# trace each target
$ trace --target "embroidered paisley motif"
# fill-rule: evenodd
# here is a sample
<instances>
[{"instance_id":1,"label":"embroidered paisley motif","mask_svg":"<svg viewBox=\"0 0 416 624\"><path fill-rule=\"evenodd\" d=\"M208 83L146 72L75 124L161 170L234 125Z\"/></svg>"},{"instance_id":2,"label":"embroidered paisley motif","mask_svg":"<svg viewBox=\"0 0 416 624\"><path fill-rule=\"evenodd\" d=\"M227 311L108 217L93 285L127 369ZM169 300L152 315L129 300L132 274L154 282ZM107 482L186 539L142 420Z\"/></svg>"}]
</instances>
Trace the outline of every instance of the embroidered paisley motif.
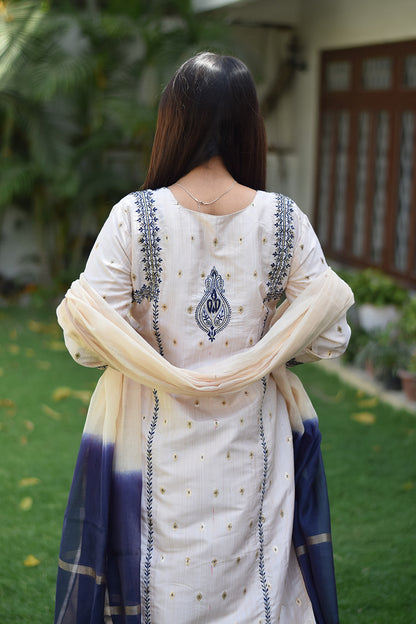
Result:
<instances>
[{"instance_id":1,"label":"embroidered paisley motif","mask_svg":"<svg viewBox=\"0 0 416 624\"><path fill-rule=\"evenodd\" d=\"M195 318L198 325L204 332L207 332L209 340L213 342L218 332L222 331L226 327L230 320L231 316L231 308L224 294L224 280L214 266L205 281L205 291L203 296L195 311Z\"/></svg>"}]
</instances>

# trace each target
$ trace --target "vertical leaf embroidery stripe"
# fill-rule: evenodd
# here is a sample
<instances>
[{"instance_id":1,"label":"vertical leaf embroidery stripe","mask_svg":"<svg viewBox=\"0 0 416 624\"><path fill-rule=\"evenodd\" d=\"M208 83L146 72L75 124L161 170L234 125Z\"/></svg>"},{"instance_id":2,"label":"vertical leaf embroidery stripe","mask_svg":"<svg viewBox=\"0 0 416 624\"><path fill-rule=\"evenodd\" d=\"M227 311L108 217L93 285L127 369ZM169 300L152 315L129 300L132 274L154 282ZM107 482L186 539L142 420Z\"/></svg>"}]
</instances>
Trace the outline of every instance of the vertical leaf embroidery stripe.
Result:
<instances>
[{"instance_id":1,"label":"vertical leaf embroidery stripe","mask_svg":"<svg viewBox=\"0 0 416 624\"><path fill-rule=\"evenodd\" d=\"M152 303L152 324L160 355L164 355L159 323L159 301L162 267L162 262L157 211L151 190L134 193L140 236L139 241L145 282L139 290L132 290L132 301L140 304L145 299ZM150 588L154 530L153 519L153 445L159 414L159 397L156 389L153 389L154 408L152 420L147 439L146 454L146 509L148 533L144 566L143 583L144 594L143 599L143 615L145 624L151 624L151 611Z\"/></svg>"},{"instance_id":2,"label":"vertical leaf embroidery stripe","mask_svg":"<svg viewBox=\"0 0 416 624\"><path fill-rule=\"evenodd\" d=\"M145 624L151 624L150 604L150 587L151 567L153 551L153 470L152 451L153 443L159 412L159 399L157 391L153 389L154 404L154 408L152 420L147 440L146 475L146 508L148 533L143 583L144 591L143 607Z\"/></svg>"},{"instance_id":3,"label":"vertical leaf embroidery stripe","mask_svg":"<svg viewBox=\"0 0 416 624\"><path fill-rule=\"evenodd\" d=\"M263 407L265 395L267 387L267 382L265 376L261 379L263 386L263 392L260 409L259 418L259 432L263 455L263 477L261 487L261 496L258 523L259 553L259 573L263 596L265 615L265 624L272 624L271 617L270 599L265 570L264 559L264 536L263 525L264 521L263 514L263 506L265 494L268 468L268 450L264 432L263 417Z\"/></svg>"}]
</instances>

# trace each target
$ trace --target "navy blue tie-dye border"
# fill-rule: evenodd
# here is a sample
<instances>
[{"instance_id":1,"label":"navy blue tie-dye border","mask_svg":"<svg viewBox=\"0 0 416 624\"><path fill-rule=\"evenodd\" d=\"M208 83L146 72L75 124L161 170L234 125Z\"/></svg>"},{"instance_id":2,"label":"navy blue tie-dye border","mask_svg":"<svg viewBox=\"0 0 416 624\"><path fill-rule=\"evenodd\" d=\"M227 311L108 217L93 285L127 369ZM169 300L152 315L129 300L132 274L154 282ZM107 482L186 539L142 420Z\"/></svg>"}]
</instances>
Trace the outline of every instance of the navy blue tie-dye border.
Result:
<instances>
[{"instance_id":1,"label":"navy blue tie-dye border","mask_svg":"<svg viewBox=\"0 0 416 624\"><path fill-rule=\"evenodd\" d=\"M304 421L304 434L293 433L295 473L295 501L293 541L308 594L311 600L317 624L338 624L339 620L331 535L330 513L326 479L320 446L321 436L317 419Z\"/></svg>"},{"instance_id":2,"label":"navy blue tie-dye border","mask_svg":"<svg viewBox=\"0 0 416 624\"><path fill-rule=\"evenodd\" d=\"M136 612L140 604L140 506L142 479L140 472L118 474L113 472L114 445L104 443L99 437L83 434L65 516L61 543L56 594L55 623L60 624L102 624L107 592L109 606L114 613L112 621L116 624L137 624L137 615L127 615L125 609Z\"/></svg>"}]
</instances>

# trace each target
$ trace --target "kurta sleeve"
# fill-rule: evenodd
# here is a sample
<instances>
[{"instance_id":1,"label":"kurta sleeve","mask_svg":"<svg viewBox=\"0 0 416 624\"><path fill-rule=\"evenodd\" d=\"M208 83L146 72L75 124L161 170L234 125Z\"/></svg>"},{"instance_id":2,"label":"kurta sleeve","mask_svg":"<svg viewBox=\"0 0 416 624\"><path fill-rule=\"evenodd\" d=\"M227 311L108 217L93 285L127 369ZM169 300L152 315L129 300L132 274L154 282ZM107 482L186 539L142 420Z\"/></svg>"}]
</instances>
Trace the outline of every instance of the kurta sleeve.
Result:
<instances>
[{"instance_id":1,"label":"kurta sleeve","mask_svg":"<svg viewBox=\"0 0 416 624\"><path fill-rule=\"evenodd\" d=\"M112 307L123 317L127 319L131 304L132 283L131 274L131 230L130 213L127 197L115 205L99 234L90 254L85 268L84 275L90 284L106 301Z\"/></svg>"},{"instance_id":2,"label":"kurta sleeve","mask_svg":"<svg viewBox=\"0 0 416 624\"><path fill-rule=\"evenodd\" d=\"M314 279L327 270L328 266L319 241L306 215L296 206L294 215L295 223L295 235L293 256L285 291L288 301L292 302ZM317 338L309 348L296 356L295 360L299 362L307 362L319 359L329 359L339 357L346 350L350 337L351 331L344 314L337 322Z\"/></svg>"},{"instance_id":3,"label":"kurta sleeve","mask_svg":"<svg viewBox=\"0 0 416 624\"><path fill-rule=\"evenodd\" d=\"M132 295L131 262L131 225L129 203L129 195L113 207L96 240L90 254L83 274L94 289L105 299L108 304L124 318L130 320L130 310ZM70 336L64 333L66 345L71 355L79 364L89 367L105 368L106 363L99 360L99 358Z\"/></svg>"}]
</instances>

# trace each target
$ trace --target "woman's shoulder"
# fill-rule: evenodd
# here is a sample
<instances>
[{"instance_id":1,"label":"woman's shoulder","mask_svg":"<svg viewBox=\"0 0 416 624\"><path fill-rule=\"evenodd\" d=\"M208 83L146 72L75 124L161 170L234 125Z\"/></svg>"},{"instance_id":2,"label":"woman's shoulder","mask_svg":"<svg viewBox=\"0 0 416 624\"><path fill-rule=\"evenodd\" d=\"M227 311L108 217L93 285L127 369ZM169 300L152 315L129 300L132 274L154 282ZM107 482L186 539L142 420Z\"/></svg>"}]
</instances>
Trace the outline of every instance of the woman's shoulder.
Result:
<instances>
[{"instance_id":1,"label":"woman's shoulder","mask_svg":"<svg viewBox=\"0 0 416 624\"><path fill-rule=\"evenodd\" d=\"M144 191L140 190L135 190L124 196L113 205L110 214L117 216L123 219L127 219L136 216L137 213L155 204L155 198L154 196L155 191L147 190Z\"/></svg>"},{"instance_id":2,"label":"woman's shoulder","mask_svg":"<svg viewBox=\"0 0 416 624\"><path fill-rule=\"evenodd\" d=\"M290 209L294 209L299 210L299 208L294 199L284 194L277 191L258 191L258 195L262 198L263 201L277 205L287 207Z\"/></svg>"},{"instance_id":3,"label":"woman's shoulder","mask_svg":"<svg viewBox=\"0 0 416 624\"><path fill-rule=\"evenodd\" d=\"M257 191L257 200L262 209L263 213L273 213L278 220L284 219L287 223L293 223L295 228L298 226L305 216L304 214L297 204L295 200L285 194L273 191Z\"/></svg>"},{"instance_id":4,"label":"woman's shoulder","mask_svg":"<svg viewBox=\"0 0 416 624\"><path fill-rule=\"evenodd\" d=\"M114 208L135 211L140 210L140 208L156 204L160 204L170 200L170 195L168 189L164 187L156 189L135 190L129 193L119 200L114 206Z\"/></svg>"}]
</instances>

